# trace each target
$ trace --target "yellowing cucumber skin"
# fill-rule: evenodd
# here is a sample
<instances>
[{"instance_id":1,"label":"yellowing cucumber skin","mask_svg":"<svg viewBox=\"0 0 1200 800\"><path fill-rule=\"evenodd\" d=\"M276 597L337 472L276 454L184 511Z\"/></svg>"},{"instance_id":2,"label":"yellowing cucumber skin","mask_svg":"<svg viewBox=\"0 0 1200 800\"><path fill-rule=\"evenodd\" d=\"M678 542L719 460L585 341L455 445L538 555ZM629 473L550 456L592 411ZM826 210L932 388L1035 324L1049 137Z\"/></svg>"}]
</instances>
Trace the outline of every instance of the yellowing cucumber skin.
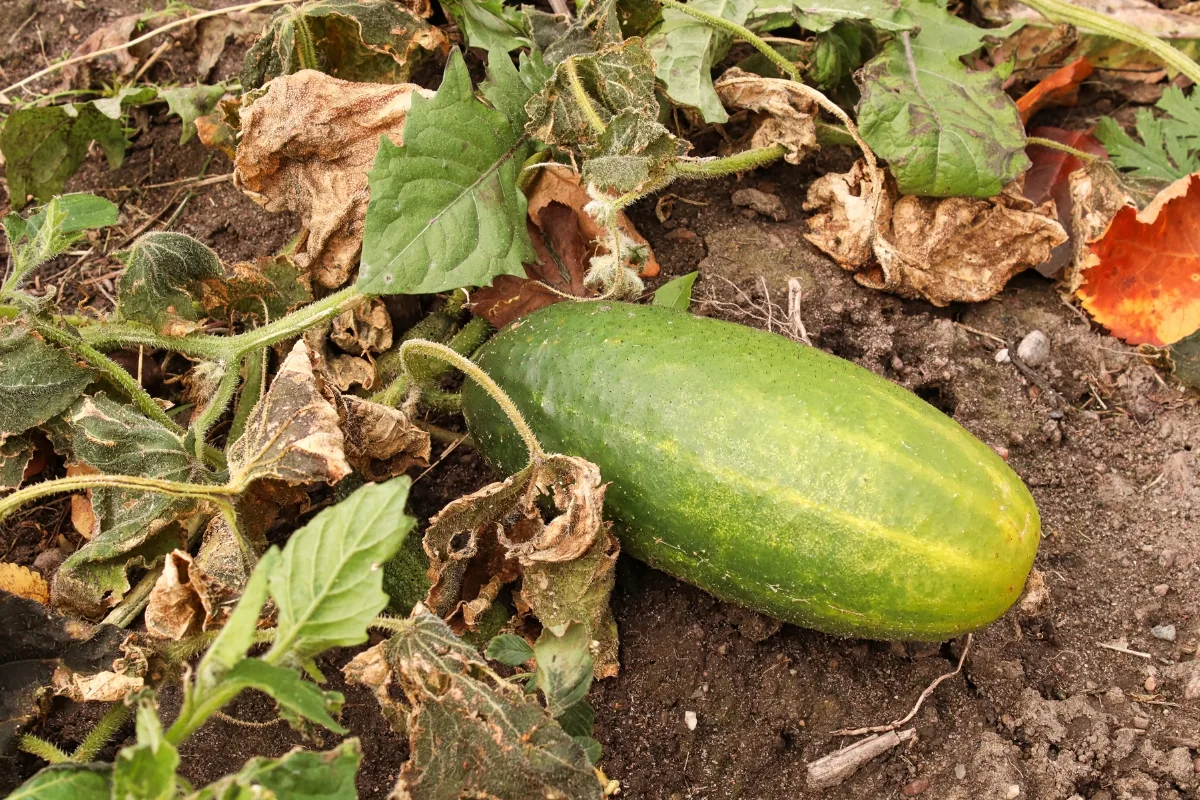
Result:
<instances>
[{"instance_id":1,"label":"yellowing cucumber skin","mask_svg":"<svg viewBox=\"0 0 1200 800\"><path fill-rule=\"evenodd\" d=\"M478 354L477 361L517 404L546 450L581 456L597 463L609 487L605 506L626 553L719 597L790 622L831 633L886 639L943 639L983 626L999 617L1020 596L1040 539L1040 524L1035 502L1017 475L993 451L952 420L914 395L851 363L758 330L653 306L564 302L542 309L502 331ZM472 437L494 467L508 475L526 464L525 447L494 401L470 381L463 392L464 411Z\"/></svg>"}]
</instances>

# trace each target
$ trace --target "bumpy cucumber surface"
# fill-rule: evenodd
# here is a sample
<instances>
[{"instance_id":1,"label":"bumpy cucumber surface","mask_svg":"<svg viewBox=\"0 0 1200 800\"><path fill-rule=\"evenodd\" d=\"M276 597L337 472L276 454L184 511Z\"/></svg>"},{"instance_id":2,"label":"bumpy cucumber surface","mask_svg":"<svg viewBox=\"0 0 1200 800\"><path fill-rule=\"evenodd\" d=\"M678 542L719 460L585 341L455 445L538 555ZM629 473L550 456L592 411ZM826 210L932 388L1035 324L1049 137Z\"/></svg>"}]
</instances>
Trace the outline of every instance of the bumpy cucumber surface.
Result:
<instances>
[{"instance_id":1,"label":"bumpy cucumber surface","mask_svg":"<svg viewBox=\"0 0 1200 800\"><path fill-rule=\"evenodd\" d=\"M1019 478L993 451L948 417L912 394L849 362L758 330L653 306L563 302L536 312L497 334L476 360L514 400L547 450L577 455L597 463L609 487L605 506L627 553L716 596L794 623L832 633L878 638L940 639L981 627L999 617L1020 595L1040 539L1040 523L1034 500ZM462 398L469 429L493 467L509 475L528 460L522 443L494 401L469 381Z\"/></svg>"}]
</instances>

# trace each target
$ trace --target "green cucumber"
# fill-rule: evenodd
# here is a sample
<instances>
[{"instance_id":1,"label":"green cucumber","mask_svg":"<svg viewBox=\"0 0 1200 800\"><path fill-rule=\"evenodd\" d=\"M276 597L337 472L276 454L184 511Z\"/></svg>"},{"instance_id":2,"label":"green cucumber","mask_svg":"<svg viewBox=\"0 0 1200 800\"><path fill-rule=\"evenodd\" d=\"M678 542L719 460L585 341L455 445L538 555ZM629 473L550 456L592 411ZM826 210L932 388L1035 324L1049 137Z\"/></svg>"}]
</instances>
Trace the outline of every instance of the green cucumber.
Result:
<instances>
[{"instance_id":1,"label":"green cucumber","mask_svg":"<svg viewBox=\"0 0 1200 800\"><path fill-rule=\"evenodd\" d=\"M981 627L999 617L1020 596L1040 540L1040 521L1034 501L1019 477L987 446L922 399L851 363L762 331L654 306L564 302L542 309L501 331L477 356L478 363L516 403L547 451L582 456L596 463L609 487L604 505L627 554L724 599L790 622L831 633L885 639L942 639ZM471 381L463 391L463 409L474 440L496 470L509 475L526 465L526 449L497 404Z\"/></svg>"}]
</instances>

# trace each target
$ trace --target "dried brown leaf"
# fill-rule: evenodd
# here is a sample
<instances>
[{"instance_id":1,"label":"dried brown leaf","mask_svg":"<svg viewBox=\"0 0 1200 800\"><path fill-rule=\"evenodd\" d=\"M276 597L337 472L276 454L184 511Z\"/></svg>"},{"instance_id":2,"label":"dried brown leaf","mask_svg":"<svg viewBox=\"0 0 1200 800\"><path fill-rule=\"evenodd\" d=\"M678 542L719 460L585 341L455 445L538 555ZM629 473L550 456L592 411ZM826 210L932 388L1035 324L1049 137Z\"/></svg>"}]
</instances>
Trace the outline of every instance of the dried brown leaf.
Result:
<instances>
[{"instance_id":1,"label":"dried brown leaf","mask_svg":"<svg viewBox=\"0 0 1200 800\"><path fill-rule=\"evenodd\" d=\"M43 576L24 566L6 562L0 562L0 591L5 591L37 602L46 606L49 602L49 587Z\"/></svg>"},{"instance_id":2,"label":"dried brown leaf","mask_svg":"<svg viewBox=\"0 0 1200 800\"><path fill-rule=\"evenodd\" d=\"M338 424L337 410L321 392L305 340L300 339L295 344L281 367L265 397L254 407L244 433L230 448L228 456L231 482L244 487L257 480L267 478L298 484L322 482L335 483L352 471L343 451L343 436Z\"/></svg>"},{"instance_id":3,"label":"dried brown leaf","mask_svg":"<svg viewBox=\"0 0 1200 800\"><path fill-rule=\"evenodd\" d=\"M431 93L412 84L383 85L341 81L310 69L271 80L264 94L240 111L241 136L235 156L235 183L269 211L293 211L301 216L307 234L295 252L295 259L322 287L335 288L344 285L357 265L368 199L367 176L382 134L401 145L401 133L413 92Z\"/></svg>"},{"instance_id":4,"label":"dried brown leaf","mask_svg":"<svg viewBox=\"0 0 1200 800\"><path fill-rule=\"evenodd\" d=\"M333 382L341 392L348 392L356 385L368 390L374 388L375 376L375 371L370 362L362 358L342 354L334 356L327 360L328 373Z\"/></svg>"},{"instance_id":5,"label":"dried brown leaf","mask_svg":"<svg viewBox=\"0 0 1200 800\"><path fill-rule=\"evenodd\" d=\"M398 409L345 394L341 399L344 411L343 428L347 461L369 481L381 481L401 474L414 465L428 466L431 450L430 435L412 423L404 413Z\"/></svg>"},{"instance_id":6,"label":"dried brown leaf","mask_svg":"<svg viewBox=\"0 0 1200 800\"><path fill-rule=\"evenodd\" d=\"M185 403L193 404L190 418L194 419L203 414L216 395L218 386L225 373L224 367L220 363L205 361L201 361L193 366L182 378L183 388L182 396Z\"/></svg>"},{"instance_id":7,"label":"dried brown leaf","mask_svg":"<svg viewBox=\"0 0 1200 800\"><path fill-rule=\"evenodd\" d=\"M372 690L392 731L401 734L407 733L407 719L411 709L404 703L392 697L391 690L393 683L393 670L387 659L387 649L390 642L384 641L373 646L355 656L342 670L347 683L362 685Z\"/></svg>"},{"instance_id":8,"label":"dried brown leaf","mask_svg":"<svg viewBox=\"0 0 1200 800\"><path fill-rule=\"evenodd\" d=\"M329 338L343 351L358 356L368 353L379 353L391 348L393 340L393 331L391 319L382 300L373 299L341 314L334 318Z\"/></svg>"},{"instance_id":9,"label":"dried brown leaf","mask_svg":"<svg viewBox=\"0 0 1200 800\"><path fill-rule=\"evenodd\" d=\"M198 595L192 585L189 573L192 562L191 556L184 550L176 550L166 556L163 568L150 594L145 614L146 627L151 634L160 638L178 641L197 632L200 628L204 615Z\"/></svg>"},{"instance_id":10,"label":"dried brown leaf","mask_svg":"<svg viewBox=\"0 0 1200 800\"><path fill-rule=\"evenodd\" d=\"M1082 284L1081 273L1090 260L1092 254L1089 244L1102 236L1117 213L1127 205L1135 205L1134 199L1122 182L1120 175L1110 162L1097 160L1088 163L1082 169L1072 172L1068 177L1069 191L1072 202L1071 215L1071 236L1072 260L1064 281L1070 292L1075 293Z\"/></svg>"},{"instance_id":11,"label":"dried brown leaf","mask_svg":"<svg viewBox=\"0 0 1200 800\"><path fill-rule=\"evenodd\" d=\"M270 16L268 12L233 12L202 20L196 24L196 79L201 83L205 82L226 48L228 40L232 37L247 37L262 30Z\"/></svg>"},{"instance_id":12,"label":"dried brown leaf","mask_svg":"<svg viewBox=\"0 0 1200 800\"><path fill-rule=\"evenodd\" d=\"M923 298L940 307L956 301L980 302L996 295L1013 275L1046 260L1054 247L1068 240L1066 233L1057 221L1053 201L1037 206L1021 195L1019 185L1011 184L999 195L989 198L930 198L899 195L889 177L877 216L873 211L865 165L860 160L849 173L824 175L811 186L804 207L813 213L806 238L855 275L860 284L906 297Z\"/></svg>"},{"instance_id":13,"label":"dried brown leaf","mask_svg":"<svg viewBox=\"0 0 1200 800\"><path fill-rule=\"evenodd\" d=\"M576 621L587 625L590 639L603 643L594 667L598 678L617 674L616 629L608 605L614 578L613 567L619 547L601 518L605 488L596 465L576 456L550 455L507 479L449 503L431 522L423 542L430 561L431 587L426 604L459 629L472 628L506 585L522 577L521 595L525 608L547 626ZM544 495L552 495L557 514L545 524L537 501Z\"/></svg>"},{"instance_id":14,"label":"dried brown leaf","mask_svg":"<svg viewBox=\"0 0 1200 800\"><path fill-rule=\"evenodd\" d=\"M80 89L90 88L93 78L92 70L99 68L113 72L120 76L130 75L137 67L137 60L127 47L116 52L64 67L62 73L64 87ZM73 53L73 58L128 43L141 18L141 14L131 14L117 19L93 31Z\"/></svg>"},{"instance_id":15,"label":"dried brown leaf","mask_svg":"<svg viewBox=\"0 0 1200 800\"><path fill-rule=\"evenodd\" d=\"M788 151L784 160L797 165L809 154L818 150L815 121L818 110L816 103L807 95L796 90L792 82L759 76L734 67L726 71L713 85L725 108L749 110L755 114L755 128L751 136L750 147L755 148L781 145Z\"/></svg>"},{"instance_id":16,"label":"dried brown leaf","mask_svg":"<svg viewBox=\"0 0 1200 800\"><path fill-rule=\"evenodd\" d=\"M238 128L240 124L239 116L241 104L241 97L223 99L218 102L214 113L195 119L195 125L198 137L205 147L223 152L230 160L235 159Z\"/></svg>"},{"instance_id":17,"label":"dried brown leaf","mask_svg":"<svg viewBox=\"0 0 1200 800\"><path fill-rule=\"evenodd\" d=\"M88 675L83 675L64 666L56 669L52 681L52 686L56 694L78 702L119 702L132 692L142 689L145 684L143 677L111 671L103 671Z\"/></svg>"}]
</instances>

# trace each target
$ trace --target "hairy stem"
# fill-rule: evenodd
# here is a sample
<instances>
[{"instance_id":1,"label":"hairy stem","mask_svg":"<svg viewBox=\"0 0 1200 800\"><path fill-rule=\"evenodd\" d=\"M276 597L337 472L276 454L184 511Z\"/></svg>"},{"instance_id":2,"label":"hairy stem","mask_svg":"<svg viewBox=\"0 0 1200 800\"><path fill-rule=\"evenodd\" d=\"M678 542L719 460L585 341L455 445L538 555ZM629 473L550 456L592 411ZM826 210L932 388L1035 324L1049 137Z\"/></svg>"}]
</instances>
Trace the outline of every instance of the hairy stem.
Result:
<instances>
[{"instance_id":1,"label":"hairy stem","mask_svg":"<svg viewBox=\"0 0 1200 800\"><path fill-rule=\"evenodd\" d=\"M52 764L68 763L72 760L71 756L50 742L30 734L24 734L18 741L18 746L20 750L34 755Z\"/></svg>"},{"instance_id":2,"label":"hairy stem","mask_svg":"<svg viewBox=\"0 0 1200 800\"><path fill-rule=\"evenodd\" d=\"M70 761L77 763L86 763L94 760L102 749L113 737L128 718L131 709L122 702L115 702L70 756Z\"/></svg>"},{"instance_id":3,"label":"hairy stem","mask_svg":"<svg viewBox=\"0 0 1200 800\"><path fill-rule=\"evenodd\" d=\"M1026 137L1027 144L1036 145L1063 152L1075 157L1086 163L1102 160L1100 157L1069 146L1051 139L1039 137Z\"/></svg>"},{"instance_id":4,"label":"hairy stem","mask_svg":"<svg viewBox=\"0 0 1200 800\"><path fill-rule=\"evenodd\" d=\"M1200 83L1200 64L1166 42L1133 26L1107 15L1076 5L1065 0L1018 0L1023 4L1033 9L1054 23L1068 23L1078 28L1102 34L1139 47L1155 55L1166 65L1185 75L1196 83Z\"/></svg>"},{"instance_id":5,"label":"hairy stem","mask_svg":"<svg viewBox=\"0 0 1200 800\"><path fill-rule=\"evenodd\" d=\"M269 348L263 348L262 353L248 355L245 363L246 375L241 391L235 406L234 416L227 437L227 443L236 442L242 435L251 413L263 395L269 355Z\"/></svg>"},{"instance_id":6,"label":"hairy stem","mask_svg":"<svg viewBox=\"0 0 1200 800\"><path fill-rule=\"evenodd\" d=\"M567 75L569 87L576 101L583 111L594 134L599 135L603 134L607 128L605 123L596 110L580 79L573 55L562 62Z\"/></svg>"},{"instance_id":7,"label":"hairy stem","mask_svg":"<svg viewBox=\"0 0 1200 800\"><path fill-rule=\"evenodd\" d=\"M532 430L516 406L492 378L470 360L446 345L422 340L411 340L402 346L401 352L406 368L411 370L412 358L422 356L442 360L463 372L480 386L499 406L512 423L526 445L532 462L543 458L545 454Z\"/></svg>"},{"instance_id":8,"label":"hairy stem","mask_svg":"<svg viewBox=\"0 0 1200 800\"><path fill-rule=\"evenodd\" d=\"M292 13L291 20L293 27L298 65L298 69L316 69L320 68L311 31L308 26L302 8L295 8Z\"/></svg>"},{"instance_id":9,"label":"hairy stem","mask_svg":"<svg viewBox=\"0 0 1200 800\"><path fill-rule=\"evenodd\" d=\"M709 178L744 172L768 164L781 158L786 154L786 149L780 144L743 151L727 157L700 159L679 159L670 166L670 171L678 177L695 178Z\"/></svg>"},{"instance_id":10,"label":"hairy stem","mask_svg":"<svg viewBox=\"0 0 1200 800\"><path fill-rule=\"evenodd\" d=\"M198 455L203 453L205 446L205 440L208 432L225 411L235 392L240 378L241 362L239 360L223 365L224 371L213 396L198 416L191 423L190 428L195 440L195 447Z\"/></svg>"},{"instance_id":11,"label":"hairy stem","mask_svg":"<svg viewBox=\"0 0 1200 800\"><path fill-rule=\"evenodd\" d=\"M0 522L27 502L51 495L100 488L112 488L151 492L173 496L220 501L234 493L226 486L195 484L134 476L96 474L59 478L30 485L0 499Z\"/></svg>"},{"instance_id":12,"label":"hairy stem","mask_svg":"<svg viewBox=\"0 0 1200 800\"><path fill-rule=\"evenodd\" d=\"M445 375L449 368L440 364L435 367L418 366L416 374L404 369L390 384L370 398L374 402L394 407L402 401L415 381L424 384L429 384ZM487 321L479 317L473 317L460 331L450 338L448 346L457 353L464 356L469 356L484 343L491 334L492 328Z\"/></svg>"}]
</instances>

